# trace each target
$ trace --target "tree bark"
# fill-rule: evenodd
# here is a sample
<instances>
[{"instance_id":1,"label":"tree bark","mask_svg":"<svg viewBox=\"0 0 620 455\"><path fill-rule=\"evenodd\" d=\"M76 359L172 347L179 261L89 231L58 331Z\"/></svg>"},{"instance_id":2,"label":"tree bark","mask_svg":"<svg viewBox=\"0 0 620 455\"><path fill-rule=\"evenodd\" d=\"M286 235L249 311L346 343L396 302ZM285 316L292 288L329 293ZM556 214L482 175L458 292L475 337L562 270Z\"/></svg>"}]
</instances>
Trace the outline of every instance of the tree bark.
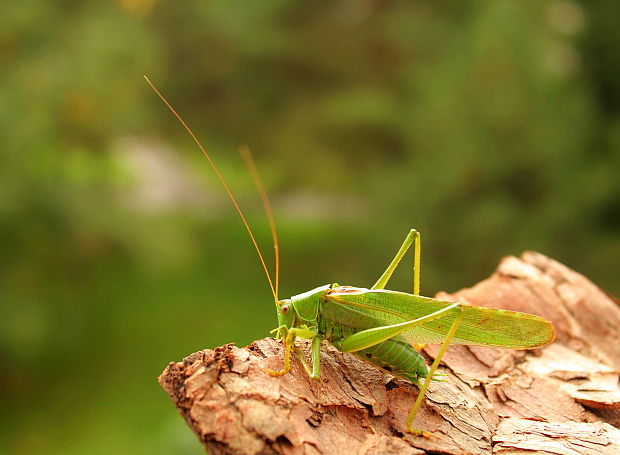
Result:
<instances>
[{"instance_id":1,"label":"tree bark","mask_svg":"<svg viewBox=\"0 0 620 455\"><path fill-rule=\"evenodd\" d=\"M231 344L194 353L179 363L170 363L158 380L209 454L470 454L528 454L534 451L552 454L620 454L620 391L617 384L620 367L620 310L616 301L583 276L538 253L526 252L519 258L505 257L491 277L468 289L451 294L439 293L438 298L476 305L527 312L545 317L555 325L557 340L545 348L529 351L476 347L450 346L439 371L445 375L446 382L433 382L413 425L433 434L429 439L404 433L404 420L418 392L415 386L323 343L320 381L310 380L295 356L290 374L275 378L263 373L263 368L280 369L284 351L281 342L267 337L241 349ZM427 345L423 352L430 361L439 348ZM308 358L310 345L302 339L296 342Z\"/></svg>"}]
</instances>

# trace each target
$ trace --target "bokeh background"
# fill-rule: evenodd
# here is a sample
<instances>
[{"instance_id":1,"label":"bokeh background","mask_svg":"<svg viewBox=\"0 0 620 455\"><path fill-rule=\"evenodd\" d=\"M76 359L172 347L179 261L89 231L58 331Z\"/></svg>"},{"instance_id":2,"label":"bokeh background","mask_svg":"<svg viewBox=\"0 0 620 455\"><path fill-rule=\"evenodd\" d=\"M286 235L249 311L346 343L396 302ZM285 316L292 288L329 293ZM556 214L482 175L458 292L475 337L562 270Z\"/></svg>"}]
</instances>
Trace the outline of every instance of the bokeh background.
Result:
<instances>
[{"instance_id":1,"label":"bokeh background","mask_svg":"<svg viewBox=\"0 0 620 455\"><path fill-rule=\"evenodd\" d=\"M5 1L0 18L0 385L0 454L197 454L203 452L155 380L165 365L198 350L234 341L240 346L267 335L276 322L270 293L248 237L208 164L141 77L148 74L202 138L242 204L268 257L272 259L268 226L253 185L236 150L249 143L273 202L280 233L282 257L282 298L331 281L367 287L378 277L412 226L423 233L423 292L453 291L487 277L502 256L533 249L551 256L590 277L610 293L620 295L620 56L619 49L620 3L610 0L591 2L571 0L414 1L330 0L311 1L169 0ZM391 284L393 289L410 289L410 270L405 266Z\"/></svg>"}]
</instances>

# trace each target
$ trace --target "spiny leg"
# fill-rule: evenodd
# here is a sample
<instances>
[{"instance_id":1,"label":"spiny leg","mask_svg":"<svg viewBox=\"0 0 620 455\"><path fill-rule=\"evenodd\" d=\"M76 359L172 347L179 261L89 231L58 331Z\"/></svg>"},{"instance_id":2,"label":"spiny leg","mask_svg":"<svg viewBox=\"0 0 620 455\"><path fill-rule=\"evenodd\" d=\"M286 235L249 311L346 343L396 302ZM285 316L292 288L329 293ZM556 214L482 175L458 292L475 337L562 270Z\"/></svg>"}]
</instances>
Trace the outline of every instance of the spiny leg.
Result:
<instances>
[{"instance_id":1,"label":"spiny leg","mask_svg":"<svg viewBox=\"0 0 620 455\"><path fill-rule=\"evenodd\" d=\"M283 337L282 332L284 329L287 329L287 326L283 324L272 330L268 333L272 334L276 334L275 338L280 339L284 338Z\"/></svg>"},{"instance_id":2,"label":"spiny leg","mask_svg":"<svg viewBox=\"0 0 620 455\"><path fill-rule=\"evenodd\" d=\"M285 346L284 366L282 370L276 371L278 370L264 369L263 371L271 376L280 376L286 374L290 369L290 357L291 349L294 348L294 335L291 335L290 330L289 332L284 340Z\"/></svg>"},{"instance_id":3,"label":"spiny leg","mask_svg":"<svg viewBox=\"0 0 620 455\"><path fill-rule=\"evenodd\" d=\"M405 240L396 254L396 255L385 271L371 289L384 289L396 268L412 244L414 245L414 260L413 283L413 295L419 295L420 289L420 267L421 245L421 237L419 232L414 229L411 229Z\"/></svg>"},{"instance_id":4,"label":"spiny leg","mask_svg":"<svg viewBox=\"0 0 620 455\"><path fill-rule=\"evenodd\" d=\"M460 303L453 303L435 312L410 321L391 325L375 327L356 332L334 345L343 352L353 352L368 348L380 343L400 334L405 331L417 326L421 325L446 316L456 311L460 312Z\"/></svg>"},{"instance_id":5,"label":"spiny leg","mask_svg":"<svg viewBox=\"0 0 620 455\"><path fill-rule=\"evenodd\" d=\"M312 339L312 348L311 352L312 364L312 368L308 363L304 357L302 352L297 346L293 346L293 349L303 366L306 372L311 379L320 379L320 351L321 339L318 335Z\"/></svg>"},{"instance_id":6,"label":"spiny leg","mask_svg":"<svg viewBox=\"0 0 620 455\"><path fill-rule=\"evenodd\" d=\"M312 373L312 370L310 366L304 357L302 352L301 351L298 347L294 345L292 349L293 349L304 369L308 375L309 377Z\"/></svg>"},{"instance_id":7,"label":"spiny leg","mask_svg":"<svg viewBox=\"0 0 620 455\"><path fill-rule=\"evenodd\" d=\"M336 345L338 349L344 352L353 352L373 346L416 326L447 316L451 313L456 313L456 316L452 324L428 373L427 378L420 389L418 396L405 422L406 431L411 433L430 437L429 433L419 430L411 428L411 424L418 410L425 395L427 389L450 342L455 335L463 319L461 304L455 303L440 310L414 320L392 325L372 328L355 333L346 338Z\"/></svg>"},{"instance_id":8,"label":"spiny leg","mask_svg":"<svg viewBox=\"0 0 620 455\"><path fill-rule=\"evenodd\" d=\"M320 353L321 339L319 336L315 336L312 340L312 373L310 374L310 378L315 379L320 379Z\"/></svg>"},{"instance_id":9,"label":"spiny leg","mask_svg":"<svg viewBox=\"0 0 620 455\"><path fill-rule=\"evenodd\" d=\"M385 288L389 279L402 258L406 253L413 242L414 248L413 286L413 295L419 295L420 291L420 273L421 251L421 236L419 232L412 228L396 255L394 259L387 269L372 289ZM413 344L414 348L420 353L425 346L425 344Z\"/></svg>"},{"instance_id":10,"label":"spiny leg","mask_svg":"<svg viewBox=\"0 0 620 455\"><path fill-rule=\"evenodd\" d=\"M438 352L433 363L432 364L427 377L419 391L418 396L405 422L406 431L413 434L421 435L425 437L430 437L429 433L411 427L411 424L423 400L429 384L433 377L445 352L456 332L463 318L462 312L459 311Z\"/></svg>"},{"instance_id":11,"label":"spiny leg","mask_svg":"<svg viewBox=\"0 0 620 455\"><path fill-rule=\"evenodd\" d=\"M283 369L278 371L269 369L263 369L264 372L272 376L280 376L289 372L291 364L291 350L297 350L294 344L295 337L307 338L310 339L317 337L317 332L306 328L292 328L287 331L286 337L284 338L285 348L285 352L284 365Z\"/></svg>"}]
</instances>

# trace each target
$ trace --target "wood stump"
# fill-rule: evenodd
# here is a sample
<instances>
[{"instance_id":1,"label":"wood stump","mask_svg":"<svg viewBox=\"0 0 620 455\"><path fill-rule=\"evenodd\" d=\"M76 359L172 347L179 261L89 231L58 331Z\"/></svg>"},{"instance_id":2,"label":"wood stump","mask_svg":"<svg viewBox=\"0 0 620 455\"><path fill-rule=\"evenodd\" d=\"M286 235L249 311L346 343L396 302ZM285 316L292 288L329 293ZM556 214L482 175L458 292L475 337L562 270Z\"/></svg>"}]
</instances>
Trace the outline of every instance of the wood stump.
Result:
<instances>
[{"instance_id":1,"label":"wood stump","mask_svg":"<svg viewBox=\"0 0 620 455\"><path fill-rule=\"evenodd\" d=\"M280 369L283 361L283 343L272 338L261 339L244 348L228 345L195 353L178 363L170 363L158 379L183 417L210 454L425 454L530 454L535 452L553 454L620 454L620 391L617 384L620 367L620 309L616 301L583 276L538 253L526 252L520 257L503 258L494 275L474 286L451 294L439 293L438 298L476 305L527 312L545 317L555 325L557 340L546 347L531 351L476 347L450 346L439 371L445 375L446 382L432 382L425 403L417 414L414 425L432 433L431 439L404 434L404 420L417 394L417 387L323 343L321 380L310 380L295 356L290 374L274 378L262 372L263 368ZM423 352L431 361L439 346L427 346ZM305 355L309 357L309 343L297 340Z\"/></svg>"}]
</instances>

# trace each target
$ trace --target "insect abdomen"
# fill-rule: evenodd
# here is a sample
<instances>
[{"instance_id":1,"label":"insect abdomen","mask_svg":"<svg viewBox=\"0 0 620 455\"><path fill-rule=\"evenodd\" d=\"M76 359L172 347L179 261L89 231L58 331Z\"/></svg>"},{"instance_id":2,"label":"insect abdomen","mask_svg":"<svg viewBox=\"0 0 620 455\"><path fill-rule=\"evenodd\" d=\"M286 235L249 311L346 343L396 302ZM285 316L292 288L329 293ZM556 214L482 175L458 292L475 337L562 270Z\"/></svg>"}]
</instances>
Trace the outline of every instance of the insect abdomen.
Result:
<instances>
[{"instance_id":1,"label":"insect abdomen","mask_svg":"<svg viewBox=\"0 0 620 455\"><path fill-rule=\"evenodd\" d=\"M428 371L423 357L401 336L396 336L368 348L350 352L363 360L388 371L393 374L418 384L418 378L427 378ZM321 335L339 349L343 340L362 329L380 326L383 321L376 320L366 315L357 315L357 327L351 327L343 322L350 322L342 314L338 314L339 318L330 318L324 317L319 319L319 331ZM329 307L333 312L334 306ZM349 311L345 315L353 312Z\"/></svg>"},{"instance_id":2,"label":"insect abdomen","mask_svg":"<svg viewBox=\"0 0 620 455\"><path fill-rule=\"evenodd\" d=\"M406 341L402 341L393 339L389 339L374 346L359 351L351 352L362 359L388 371L393 374L401 377L417 384L419 377L425 378L428 373L423 357L410 345Z\"/></svg>"}]
</instances>

